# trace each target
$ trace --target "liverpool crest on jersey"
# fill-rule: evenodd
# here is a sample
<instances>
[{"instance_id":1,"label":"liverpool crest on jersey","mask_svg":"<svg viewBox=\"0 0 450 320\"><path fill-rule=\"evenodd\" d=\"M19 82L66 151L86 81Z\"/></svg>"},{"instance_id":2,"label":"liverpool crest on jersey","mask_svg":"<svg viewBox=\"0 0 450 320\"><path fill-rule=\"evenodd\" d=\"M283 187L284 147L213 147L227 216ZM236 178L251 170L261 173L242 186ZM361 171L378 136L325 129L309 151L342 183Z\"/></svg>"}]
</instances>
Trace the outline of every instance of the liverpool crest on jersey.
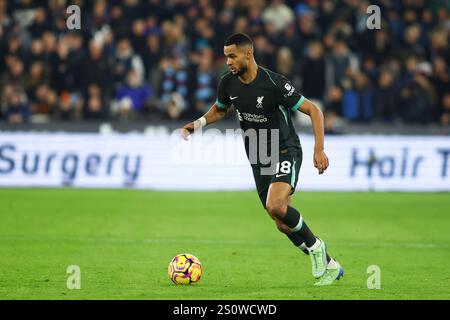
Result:
<instances>
[{"instance_id":1,"label":"liverpool crest on jersey","mask_svg":"<svg viewBox=\"0 0 450 320\"><path fill-rule=\"evenodd\" d=\"M263 102L264 96L259 96L261 97L257 97L257 103L256 108L263 108L263 104L262 106Z\"/></svg>"}]
</instances>

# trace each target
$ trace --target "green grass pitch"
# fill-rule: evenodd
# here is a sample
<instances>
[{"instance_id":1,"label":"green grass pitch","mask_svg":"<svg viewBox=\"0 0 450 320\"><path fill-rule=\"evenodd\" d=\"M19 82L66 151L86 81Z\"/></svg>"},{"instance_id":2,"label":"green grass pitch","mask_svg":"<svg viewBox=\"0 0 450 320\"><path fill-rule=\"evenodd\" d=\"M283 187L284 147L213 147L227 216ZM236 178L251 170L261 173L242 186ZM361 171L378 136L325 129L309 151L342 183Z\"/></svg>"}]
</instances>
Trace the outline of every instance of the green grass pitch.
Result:
<instances>
[{"instance_id":1,"label":"green grass pitch","mask_svg":"<svg viewBox=\"0 0 450 320\"><path fill-rule=\"evenodd\" d=\"M445 193L315 193L297 192L293 198L293 205L300 210L308 224L316 234L326 240L330 252L345 268L345 278L330 287L314 287L309 260L282 235L260 205L256 192L228 192L182 193L127 190L28 189L0 189L0 299L450 299L450 275L448 267L450 260L450 195ZM184 252L192 253L201 260L204 270L200 282L193 286L176 286L167 277L167 266L173 255ZM66 284L68 276L66 270L69 265L78 265L81 270L81 290L68 290ZM367 267L375 264L381 269L381 289L367 289Z\"/></svg>"}]
</instances>

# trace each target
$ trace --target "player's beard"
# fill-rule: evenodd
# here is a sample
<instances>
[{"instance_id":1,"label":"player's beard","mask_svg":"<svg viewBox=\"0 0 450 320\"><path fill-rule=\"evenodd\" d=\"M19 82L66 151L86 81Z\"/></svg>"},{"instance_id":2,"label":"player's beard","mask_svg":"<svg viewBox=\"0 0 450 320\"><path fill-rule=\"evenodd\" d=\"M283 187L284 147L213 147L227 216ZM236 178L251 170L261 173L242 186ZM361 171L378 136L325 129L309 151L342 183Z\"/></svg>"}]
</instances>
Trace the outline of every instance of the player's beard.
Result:
<instances>
[{"instance_id":1,"label":"player's beard","mask_svg":"<svg viewBox=\"0 0 450 320\"><path fill-rule=\"evenodd\" d=\"M246 66L241 66L239 69L234 75L236 77L242 76L244 74L248 71L248 67Z\"/></svg>"}]
</instances>

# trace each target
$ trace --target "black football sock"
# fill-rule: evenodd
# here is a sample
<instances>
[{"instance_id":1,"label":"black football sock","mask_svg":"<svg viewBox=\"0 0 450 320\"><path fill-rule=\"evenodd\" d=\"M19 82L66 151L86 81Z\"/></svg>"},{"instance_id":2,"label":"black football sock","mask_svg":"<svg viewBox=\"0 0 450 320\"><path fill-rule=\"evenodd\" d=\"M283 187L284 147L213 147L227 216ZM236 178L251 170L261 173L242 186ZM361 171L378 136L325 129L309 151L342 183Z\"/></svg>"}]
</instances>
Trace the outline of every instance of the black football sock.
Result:
<instances>
[{"instance_id":1,"label":"black football sock","mask_svg":"<svg viewBox=\"0 0 450 320\"><path fill-rule=\"evenodd\" d=\"M297 233L292 233L288 235L287 236L296 247L297 247L307 255L309 255L309 252L304 242L304 239L296 232ZM331 257L330 257L327 252L326 256L327 258L327 262L329 262L331 261Z\"/></svg>"},{"instance_id":2,"label":"black football sock","mask_svg":"<svg viewBox=\"0 0 450 320\"><path fill-rule=\"evenodd\" d=\"M316 241L316 238L312 232L306 224L298 211L292 207L288 206L287 212L283 220L282 220L288 227L292 229L293 234L297 234L303 239L306 246L309 247L313 246Z\"/></svg>"},{"instance_id":3,"label":"black football sock","mask_svg":"<svg viewBox=\"0 0 450 320\"><path fill-rule=\"evenodd\" d=\"M304 239L297 233L292 233L286 236L291 240L293 244L306 254L309 255L309 251L307 249L305 244L304 243Z\"/></svg>"}]
</instances>

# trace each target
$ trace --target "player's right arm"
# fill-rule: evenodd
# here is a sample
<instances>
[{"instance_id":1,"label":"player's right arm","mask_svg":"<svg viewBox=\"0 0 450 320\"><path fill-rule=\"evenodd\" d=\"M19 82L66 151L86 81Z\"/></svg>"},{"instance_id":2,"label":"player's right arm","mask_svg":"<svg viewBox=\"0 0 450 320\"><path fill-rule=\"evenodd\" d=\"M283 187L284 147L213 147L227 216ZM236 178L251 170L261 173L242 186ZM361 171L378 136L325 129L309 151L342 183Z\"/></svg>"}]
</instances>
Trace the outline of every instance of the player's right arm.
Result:
<instances>
[{"instance_id":1,"label":"player's right arm","mask_svg":"<svg viewBox=\"0 0 450 320\"><path fill-rule=\"evenodd\" d=\"M193 133L199 128L204 126L215 122L223 118L227 113L232 103L226 91L227 78L228 73L220 79L217 91L217 100L205 115L198 119L185 125L181 130L181 134L184 140L188 140L188 136Z\"/></svg>"},{"instance_id":2,"label":"player's right arm","mask_svg":"<svg viewBox=\"0 0 450 320\"><path fill-rule=\"evenodd\" d=\"M216 102L203 117L189 123L184 126L181 130L181 134L184 140L188 140L188 136L193 133L202 126L202 118L204 119L204 123L203 126L216 122L223 118L228 112L228 108L220 108Z\"/></svg>"}]
</instances>

